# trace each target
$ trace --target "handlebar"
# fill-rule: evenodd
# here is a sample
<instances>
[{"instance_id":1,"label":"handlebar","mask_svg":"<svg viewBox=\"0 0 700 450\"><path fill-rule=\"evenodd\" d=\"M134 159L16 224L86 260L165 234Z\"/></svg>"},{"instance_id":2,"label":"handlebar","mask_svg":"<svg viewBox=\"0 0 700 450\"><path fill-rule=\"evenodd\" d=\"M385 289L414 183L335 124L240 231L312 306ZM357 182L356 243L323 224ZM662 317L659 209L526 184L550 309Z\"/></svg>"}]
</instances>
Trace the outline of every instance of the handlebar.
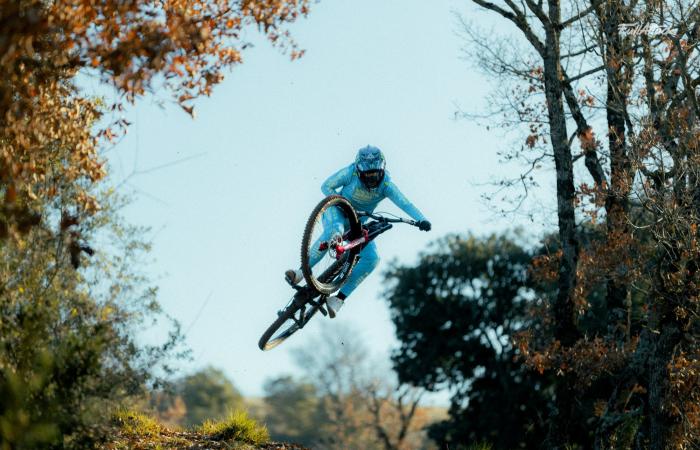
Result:
<instances>
[{"instance_id":1,"label":"handlebar","mask_svg":"<svg viewBox=\"0 0 700 450\"><path fill-rule=\"evenodd\" d=\"M418 222L413 220L400 218L399 217L393 218L383 216L379 214L372 213L363 211L357 211L357 217L369 217L376 220L380 222L391 223L405 223L414 226L418 226Z\"/></svg>"}]
</instances>

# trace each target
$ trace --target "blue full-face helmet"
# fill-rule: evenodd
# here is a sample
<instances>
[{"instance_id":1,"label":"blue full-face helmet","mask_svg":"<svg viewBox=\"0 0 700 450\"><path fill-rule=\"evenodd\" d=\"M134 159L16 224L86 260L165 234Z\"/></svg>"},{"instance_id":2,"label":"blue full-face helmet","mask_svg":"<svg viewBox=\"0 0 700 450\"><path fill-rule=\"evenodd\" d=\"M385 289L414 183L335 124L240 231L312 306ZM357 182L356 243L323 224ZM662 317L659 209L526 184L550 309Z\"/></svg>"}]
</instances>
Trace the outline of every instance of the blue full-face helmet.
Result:
<instances>
[{"instance_id":1,"label":"blue full-face helmet","mask_svg":"<svg viewBox=\"0 0 700 450\"><path fill-rule=\"evenodd\" d=\"M369 145L360 149L357 154L355 162L355 167L359 177L364 186L369 189L374 189L378 187L384 178L386 161L383 154L379 148Z\"/></svg>"}]
</instances>

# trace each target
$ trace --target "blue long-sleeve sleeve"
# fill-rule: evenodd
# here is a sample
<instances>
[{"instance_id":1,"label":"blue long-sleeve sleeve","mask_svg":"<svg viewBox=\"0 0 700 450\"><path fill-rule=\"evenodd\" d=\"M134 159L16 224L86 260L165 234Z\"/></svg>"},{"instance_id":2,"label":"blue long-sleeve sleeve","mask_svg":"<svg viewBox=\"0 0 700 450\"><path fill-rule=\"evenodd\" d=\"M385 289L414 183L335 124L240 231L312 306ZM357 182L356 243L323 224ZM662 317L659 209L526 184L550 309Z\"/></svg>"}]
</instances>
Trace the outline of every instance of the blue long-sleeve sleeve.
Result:
<instances>
[{"instance_id":1,"label":"blue long-sleeve sleeve","mask_svg":"<svg viewBox=\"0 0 700 450\"><path fill-rule=\"evenodd\" d=\"M391 201L412 218L417 221L426 220L425 216L409 201L392 181L389 181L386 185L385 194Z\"/></svg>"},{"instance_id":2,"label":"blue long-sleeve sleeve","mask_svg":"<svg viewBox=\"0 0 700 450\"><path fill-rule=\"evenodd\" d=\"M326 181L322 184L321 189L324 195L328 196L329 195L337 194L337 189L347 185L350 183L353 170L353 166L347 166L329 177Z\"/></svg>"}]
</instances>

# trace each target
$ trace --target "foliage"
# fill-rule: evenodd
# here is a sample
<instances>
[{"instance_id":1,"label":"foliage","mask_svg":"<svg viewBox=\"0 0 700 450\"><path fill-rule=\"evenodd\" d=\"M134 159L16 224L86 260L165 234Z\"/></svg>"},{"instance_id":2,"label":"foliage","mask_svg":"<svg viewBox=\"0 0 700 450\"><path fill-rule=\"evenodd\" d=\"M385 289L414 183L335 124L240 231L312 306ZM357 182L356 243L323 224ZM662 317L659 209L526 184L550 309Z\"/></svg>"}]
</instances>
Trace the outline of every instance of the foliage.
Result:
<instances>
[{"instance_id":1,"label":"foliage","mask_svg":"<svg viewBox=\"0 0 700 450\"><path fill-rule=\"evenodd\" d=\"M428 449L433 448L422 429L428 420L427 414L419 405L421 391L406 385L398 385L388 377L388 370L383 370L379 364L372 364L367 357L368 353L356 330L341 324L323 327L320 336L308 343L305 347L296 349L294 356L299 366L306 374L302 382L287 376L272 379L265 383L266 394L265 398L266 410L265 421L269 424L272 436L277 439L286 439L319 449L344 449L351 448L395 450Z\"/></svg>"},{"instance_id":2,"label":"foliage","mask_svg":"<svg viewBox=\"0 0 700 450\"><path fill-rule=\"evenodd\" d=\"M158 421L168 426L175 427L182 426L187 413L187 409L182 397L176 394L173 389L173 382L168 382L157 389L150 391L144 400L144 404L140 405L140 409L150 411L157 417Z\"/></svg>"},{"instance_id":3,"label":"foliage","mask_svg":"<svg viewBox=\"0 0 700 450\"><path fill-rule=\"evenodd\" d=\"M317 395L317 388L310 382L297 381L287 374L267 380L264 385L265 396L264 401L268 412L265 416L265 422L272 436L278 440L296 442L306 445L311 445L317 440L318 425L323 419L319 405L320 401Z\"/></svg>"},{"instance_id":4,"label":"foliage","mask_svg":"<svg viewBox=\"0 0 700 450\"><path fill-rule=\"evenodd\" d=\"M483 239L452 235L439 240L430 251L422 254L416 266L393 265L385 275L390 287L386 293L400 346L393 353L394 366L401 380L432 390L448 387L453 394L449 421L432 425L430 434L442 447L468 444L485 440L492 443L496 449L533 448L541 442L546 432L543 411L547 410L551 397L551 378L528 370L517 360L520 351L512 343L513 334L529 326L528 310L534 299L535 290L528 276L528 269L532 254L517 244L513 238L493 235Z\"/></svg>"},{"instance_id":5,"label":"foliage","mask_svg":"<svg viewBox=\"0 0 700 450\"><path fill-rule=\"evenodd\" d=\"M231 413L224 419L220 421L206 420L198 429L201 433L211 436L213 440L234 441L238 441L253 444L261 444L269 441L269 434L266 427L258 424L252 419L248 417L248 414L244 411L239 410Z\"/></svg>"},{"instance_id":6,"label":"foliage","mask_svg":"<svg viewBox=\"0 0 700 450\"><path fill-rule=\"evenodd\" d=\"M41 353L37 362L38 367L29 380L23 380L17 375L12 373L4 374L0 387L0 409L3 413L0 417L0 434L3 449L15 448L31 448L58 441L59 431L57 425L46 418L38 419L27 413L35 410L36 406L33 402L46 387L48 371L52 362L50 356L46 353Z\"/></svg>"},{"instance_id":7,"label":"foliage","mask_svg":"<svg viewBox=\"0 0 700 450\"><path fill-rule=\"evenodd\" d=\"M113 427L110 438L100 448L111 450L150 450L154 449L171 450L191 450L207 448L217 448L243 450L254 450L265 449L269 450L302 449L296 445L267 443L265 428L246 417L244 413L236 413L224 422L218 423L211 422L205 427L186 430L170 428L160 423L154 418L144 414L128 410L121 410L113 418Z\"/></svg>"},{"instance_id":8,"label":"foliage","mask_svg":"<svg viewBox=\"0 0 700 450\"><path fill-rule=\"evenodd\" d=\"M210 366L183 377L175 382L174 389L175 393L183 400L186 411L182 422L184 426L200 425L207 419L217 420L222 419L232 410L243 408L243 398L230 381L221 370Z\"/></svg>"},{"instance_id":9,"label":"foliage","mask_svg":"<svg viewBox=\"0 0 700 450\"><path fill-rule=\"evenodd\" d=\"M316 415L321 417L317 430L315 442L312 446L328 449L358 448L375 449L379 448L379 444L371 428L362 389L371 373L367 371L367 349L351 328L338 325L331 330L329 326L325 327L321 335L304 346L296 349L293 355L298 366L304 370L305 379L314 383L319 397L319 411Z\"/></svg>"},{"instance_id":10,"label":"foliage","mask_svg":"<svg viewBox=\"0 0 700 450\"><path fill-rule=\"evenodd\" d=\"M478 444L474 444L468 447L467 446L467 450L492 450L493 447L490 444L486 443L480 443Z\"/></svg>"},{"instance_id":11,"label":"foliage","mask_svg":"<svg viewBox=\"0 0 700 450\"><path fill-rule=\"evenodd\" d=\"M0 439L10 447L35 449L53 446L68 448L83 448L98 442L105 435L111 412L129 398L141 394L147 384L158 382L158 373L167 374L167 357L172 356L180 336L176 325L166 342L158 346L137 344L137 333L144 323L164 319L155 297L156 291L138 271L138 262L148 245L139 240L144 231L124 225L116 212L122 202L113 194L105 192L102 196L103 209L90 217L82 216L80 222L67 223L67 214L59 202L45 206L43 225L32 228L24 237L4 241L0 249L0 364ZM77 232L86 239L102 243L101 248L92 250L93 257L82 260L80 270L74 269L75 255L71 252ZM48 228L48 217L62 223L63 233L55 234Z\"/></svg>"},{"instance_id":12,"label":"foliage","mask_svg":"<svg viewBox=\"0 0 700 450\"><path fill-rule=\"evenodd\" d=\"M156 419L143 413L128 410L124 409L116 412L113 416L113 421L124 433L142 436L152 437L158 435L163 429Z\"/></svg>"},{"instance_id":13,"label":"foliage","mask_svg":"<svg viewBox=\"0 0 700 450\"><path fill-rule=\"evenodd\" d=\"M183 109L193 115L193 100L209 93L222 78L224 70L242 62L242 51L250 45L243 37L247 28L256 27L294 59L302 54L284 28L307 12L308 0L193 0L124 2L115 0L62 2L38 0L16 1L0 0L0 23L4 24L0 47L0 265L0 437L4 446L13 448L86 447L101 442L111 411L126 399L139 394L160 375L168 373L167 366L158 364L174 351L180 335L176 326L162 346L142 346L137 335L143 322L162 318L154 289L138 271L140 256L149 246L138 239L145 231L123 225L116 215L116 198L99 182L106 179L107 168L98 148L124 132L129 123L120 116L124 105L149 92L166 89ZM112 104L86 95L77 86L79 76L95 77L114 89L119 100Z\"/></svg>"},{"instance_id":14,"label":"foliage","mask_svg":"<svg viewBox=\"0 0 700 450\"><path fill-rule=\"evenodd\" d=\"M223 70L241 63L243 50L250 45L243 37L247 27L258 27L276 45L290 50L292 59L302 55L285 30L286 26L308 11L308 0L196 0L123 2L118 0L57 2L40 0L16 1L3 0L0 6L0 22L5 24L0 49L0 137L0 191L5 201L0 211L0 240L12 233L21 232L37 224L37 209L59 196L70 196L70 201L82 210L93 214L100 206L89 187L105 176L104 162L97 150L100 140L110 140L129 124L120 117L111 120L111 124L99 130L92 129L101 113L94 101L82 95L75 86L76 76L81 73L99 78L128 101L161 87L169 90L178 104L192 114L192 101L198 96L210 94L213 86L223 79ZM105 107L113 111L120 111L123 105L116 103Z\"/></svg>"},{"instance_id":15,"label":"foliage","mask_svg":"<svg viewBox=\"0 0 700 450\"><path fill-rule=\"evenodd\" d=\"M550 432L544 446L560 449L591 422L595 427L594 448L605 449L627 445L636 449L691 448L699 443L697 401L700 390L695 370L700 353L698 345L698 220L700 216L700 180L697 154L700 147L698 80L700 10L694 2L591 2L587 6L571 0L521 4L473 0L477 5L494 13L518 30L520 41L509 36L496 45L472 31L468 33L481 67L496 80L500 93L491 117L507 117L503 124L521 133L526 144L509 156L526 161L526 173L507 184L521 189L526 197L536 169L546 165L555 177L559 251L537 261L539 268L546 267L556 285L555 297L540 310L538 323L544 325L525 333L519 341L529 367L557 375L555 403L547 418ZM588 312L590 292L603 288L607 322L594 333L587 333L580 318ZM603 217L606 234L593 248L582 246L582 224L596 222ZM596 399L584 422L574 418L580 396ZM526 46L524 53L516 50L520 42Z\"/></svg>"}]
</instances>

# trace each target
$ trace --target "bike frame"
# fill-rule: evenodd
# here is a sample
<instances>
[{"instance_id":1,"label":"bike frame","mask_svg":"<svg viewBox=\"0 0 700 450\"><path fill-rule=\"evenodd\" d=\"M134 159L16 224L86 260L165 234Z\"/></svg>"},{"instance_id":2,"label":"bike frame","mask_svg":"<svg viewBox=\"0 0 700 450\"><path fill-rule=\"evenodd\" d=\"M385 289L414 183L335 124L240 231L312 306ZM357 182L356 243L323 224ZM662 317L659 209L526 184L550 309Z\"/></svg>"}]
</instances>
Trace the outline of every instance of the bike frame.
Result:
<instances>
[{"instance_id":1,"label":"bike frame","mask_svg":"<svg viewBox=\"0 0 700 450\"><path fill-rule=\"evenodd\" d=\"M370 217L376 221L362 225L362 230L363 236L353 240L344 245L336 244L333 248L338 260L347 251L359 246L364 246L373 240L379 235L392 228L392 223L406 223L414 226L418 225L416 221L399 218L390 218L377 214L361 211L357 212L358 217ZM329 246L327 242L322 242L318 250L326 250Z\"/></svg>"},{"instance_id":2,"label":"bike frame","mask_svg":"<svg viewBox=\"0 0 700 450\"><path fill-rule=\"evenodd\" d=\"M258 343L260 350L268 350L280 344L295 332L303 328L317 311L325 316L329 314L324 307L328 295L322 293L308 286L292 285L296 292L292 300L285 308L278 313L278 318L265 332ZM348 251L353 250L352 254L361 249L372 241L379 235L392 228L394 223L405 223L416 226L419 224L415 221L406 219L385 217L379 214L357 211L357 217L368 217L374 220L361 225L361 236L343 245L349 238L349 232L343 236L336 236L330 241L320 243L319 250L334 250L336 260L318 278L324 280L334 277L339 273L339 269L345 265L347 261L342 261L340 257ZM288 321L293 324L287 326L277 335L281 328Z\"/></svg>"}]
</instances>

